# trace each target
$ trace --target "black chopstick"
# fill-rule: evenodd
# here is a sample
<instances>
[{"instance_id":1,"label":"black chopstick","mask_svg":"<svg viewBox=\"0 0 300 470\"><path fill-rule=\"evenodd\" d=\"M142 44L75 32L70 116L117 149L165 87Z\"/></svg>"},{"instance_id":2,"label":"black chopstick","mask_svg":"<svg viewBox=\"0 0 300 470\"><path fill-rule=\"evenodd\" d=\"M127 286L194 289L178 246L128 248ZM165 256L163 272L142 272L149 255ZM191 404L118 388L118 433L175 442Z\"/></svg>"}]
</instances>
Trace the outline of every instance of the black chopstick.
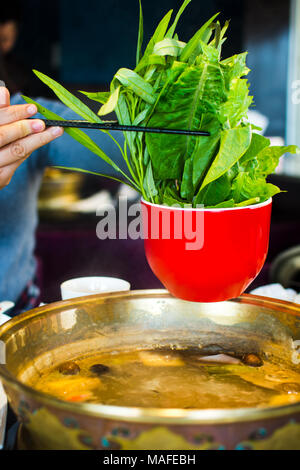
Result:
<instances>
[{"instance_id":1,"label":"black chopstick","mask_svg":"<svg viewBox=\"0 0 300 470\"><path fill-rule=\"evenodd\" d=\"M120 125L117 121L113 121L102 123L91 123L87 121L59 120L43 120L47 127L57 126L67 128L97 129L110 131L111 130L127 132L136 132L172 134L177 134L195 136L210 136L210 132L189 130L170 129L154 128L148 127L132 126Z\"/></svg>"}]
</instances>

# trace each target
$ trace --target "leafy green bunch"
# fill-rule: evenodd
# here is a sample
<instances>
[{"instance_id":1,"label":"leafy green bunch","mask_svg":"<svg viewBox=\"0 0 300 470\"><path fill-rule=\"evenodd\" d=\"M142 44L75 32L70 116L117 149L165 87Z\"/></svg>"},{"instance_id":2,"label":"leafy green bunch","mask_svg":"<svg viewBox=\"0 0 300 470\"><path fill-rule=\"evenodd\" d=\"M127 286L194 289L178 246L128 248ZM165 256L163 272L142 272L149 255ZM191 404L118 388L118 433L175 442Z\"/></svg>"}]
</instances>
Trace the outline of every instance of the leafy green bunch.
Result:
<instances>
[{"instance_id":1,"label":"leafy green bunch","mask_svg":"<svg viewBox=\"0 0 300 470\"><path fill-rule=\"evenodd\" d=\"M128 168L128 175L124 172L83 132L77 129L66 129L70 135L113 167L121 176L116 180L125 182L140 192L144 199L153 203L171 205L175 204L195 206L199 204L212 208L245 206L262 202L280 192L280 188L266 182L267 176L275 171L281 156L287 152L300 153L296 146L270 146L270 140L258 134L259 129L249 123L247 114L253 100L249 93L249 84L246 77L249 71L246 65L246 53L237 54L225 60L221 59L222 49L229 22L222 28L215 15L201 27L187 43L180 41L176 32L177 23L191 0L185 0L172 24L171 19L173 11L169 11L159 23L148 45L143 49L143 14L140 0L140 18L135 70L121 68L114 77L107 93L82 93L102 105L97 116L86 105L56 82L39 72L34 73L53 90L60 100L89 122L102 122L101 118L114 111L120 124L178 129L201 130L210 132L210 137L124 132L124 147L109 134L119 148ZM35 103L47 119L63 119Z\"/></svg>"}]
</instances>

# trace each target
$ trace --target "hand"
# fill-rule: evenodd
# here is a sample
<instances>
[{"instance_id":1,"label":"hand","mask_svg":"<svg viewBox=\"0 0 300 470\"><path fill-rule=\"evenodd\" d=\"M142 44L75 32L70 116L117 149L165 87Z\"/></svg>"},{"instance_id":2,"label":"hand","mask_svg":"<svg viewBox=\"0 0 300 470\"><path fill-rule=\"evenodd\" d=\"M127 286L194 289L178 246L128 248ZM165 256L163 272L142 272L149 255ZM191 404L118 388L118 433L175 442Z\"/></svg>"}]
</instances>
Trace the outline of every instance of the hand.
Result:
<instances>
[{"instance_id":1,"label":"hand","mask_svg":"<svg viewBox=\"0 0 300 470\"><path fill-rule=\"evenodd\" d=\"M59 127L45 129L44 121L36 119L30 120L28 118L34 116L38 111L36 106L31 104L10 106L10 96L8 90L4 87L0 87L0 190L9 184L13 175L16 170L30 155L35 150L47 144L63 134L63 129Z\"/></svg>"}]
</instances>

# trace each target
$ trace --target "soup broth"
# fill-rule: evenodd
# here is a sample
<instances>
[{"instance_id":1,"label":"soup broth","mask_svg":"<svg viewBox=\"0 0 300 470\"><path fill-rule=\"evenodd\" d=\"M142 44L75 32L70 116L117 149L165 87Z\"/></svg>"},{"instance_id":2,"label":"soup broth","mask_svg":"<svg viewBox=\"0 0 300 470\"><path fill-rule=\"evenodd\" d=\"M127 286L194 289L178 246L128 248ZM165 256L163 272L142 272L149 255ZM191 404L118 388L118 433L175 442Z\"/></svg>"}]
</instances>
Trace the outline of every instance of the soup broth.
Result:
<instances>
[{"instance_id":1,"label":"soup broth","mask_svg":"<svg viewBox=\"0 0 300 470\"><path fill-rule=\"evenodd\" d=\"M40 377L28 384L38 390L62 400L74 402L84 402L107 405L137 407L195 409L218 409L277 406L300 401L300 374L291 370L286 370L268 361L263 361L254 355L248 357L246 363L231 357L221 355L214 357L204 358L194 351L174 351L170 350L160 351L139 350L124 352L110 352L77 359L42 372Z\"/></svg>"}]
</instances>

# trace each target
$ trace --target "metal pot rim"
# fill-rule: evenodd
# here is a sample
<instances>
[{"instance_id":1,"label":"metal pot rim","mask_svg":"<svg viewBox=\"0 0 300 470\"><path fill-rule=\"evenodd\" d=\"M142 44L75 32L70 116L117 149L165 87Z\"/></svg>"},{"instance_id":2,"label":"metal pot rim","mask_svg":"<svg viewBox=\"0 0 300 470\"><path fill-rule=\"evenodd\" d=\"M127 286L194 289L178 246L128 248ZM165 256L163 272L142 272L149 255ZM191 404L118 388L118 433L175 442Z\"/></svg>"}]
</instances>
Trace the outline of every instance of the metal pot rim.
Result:
<instances>
[{"instance_id":1,"label":"metal pot rim","mask_svg":"<svg viewBox=\"0 0 300 470\"><path fill-rule=\"evenodd\" d=\"M0 380L19 393L31 396L40 403L52 408L56 408L76 414L88 415L97 418L140 423L180 425L198 424L222 424L254 421L282 417L300 412L300 403L278 407L262 408L216 409L192 410L124 407L83 403L69 403L38 391L24 384L10 374L3 365L0 365ZM19 324L45 314L49 311L53 312L61 307L72 308L85 302L88 297L83 297L66 301L61 301L48 305L27 312L11 320L0 327L0 337ZM269 308L294 315L300 316L300 307L295 304L269 298L245 294L237 299L233 299L231 302L245 303L262 307ZM117 298L121 299L147 297L171 298L172 297L166 290L142 290L136 291L88 296L90 300L97 299L105 302L110 299Z\"/></svg>"}]
</instances>

